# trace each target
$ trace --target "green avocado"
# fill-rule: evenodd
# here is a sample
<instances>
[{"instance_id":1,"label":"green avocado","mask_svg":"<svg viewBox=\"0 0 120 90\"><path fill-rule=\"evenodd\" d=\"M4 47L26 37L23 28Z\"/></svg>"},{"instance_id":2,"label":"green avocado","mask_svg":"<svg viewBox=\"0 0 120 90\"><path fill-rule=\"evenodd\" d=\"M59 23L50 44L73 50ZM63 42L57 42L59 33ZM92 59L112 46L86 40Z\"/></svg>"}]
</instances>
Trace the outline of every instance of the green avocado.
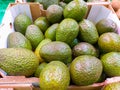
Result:
<instances>
[{"instance_id":1,"label":"green avocado","mask_svg":"<svg viewBox=\"0 0 120 90\"><path fill-rule=\"evenodd\" d=\"M120 71L120 53L118 52L111 52L104 54L101 58L102 63L103 65L103 69L105 74L110 77L119 76L120 74L119 69Z\"/></svg>"},{"instance_id":2,"label":"green avocado","mask_svg":"<svg viewBox=\"0 0 120 90\"><path fill-rule=\"evenodd\" d=\"M98 40L98 45L100 49L100 50L102 53L106 53L114 51L119 52L120 50L120 37L117 33L111 32L106 32L108 33L104 33L101 35L100 36Z\"/></svg>"},{"instance_id":3,"label":"green avocado","mask_svg":"<svg viewBox=\"0 0 120 90\"><path fill-rule=\"evenodd\" d=\"M73 19L69 18L65 18L67 19L63 19L58 26L58 27L56 31L56 41L61 41L66 43L70 45L77 36L79 31L79 26L77 22Z\"/></svg>"},{"instance_id":4,"label":"green avocado","mask_svg":"<svg viewBox=\"0 0 120 90\"><path fill-rule=\"evenodd\" d=\"M46 16L49 22L53 23L51 24L58 23L62 20L63 14L63 8L61 6L57 5L51 5L47 8L46 12Z\"/></svg>"},{"instance_id":5,"label":"green avocado","mask_svg":"<svg viewBox=\"0 0 120 90\"><path fill-rule=\"evenodd\" d=\"M88 9L88 7L85 1L83 0L74 0L72 1L66 5L63 12L64 18L72 18L79 22L80 21L84 18L87 13Z\"/></svg>"},{"instance_id":6,"label":"green avocado","mask_svg":"<svg viewBox=\"0 0 120 90\"><path fill-rule=\"evenodd\" d=\"M79 35L78 36L81 41L87 42L91 44L94 44L98 41L99 35L96 28L95 24L89 20L85 19L83 19L83 20L79 22L79 29L80 27L79 31Z\"/></svg>"},{"instance_id":7,"label":"green avocado","mask_svg":"<svg viewBox=\"0 0 120 90\"><path fill-rule=\"evenodd\" d=\"M31 43L33 50L35 50L38 45L44 38L44 36L42 32L39 28L39 27L33 24L31 25L29 25L26 30L25 36Z\"/></svg>"},{"instance_id":8,"label":"green avocado","mask_svg":"<svg viewBox=\"0 0 120 90\"><path fill-rule=\"evenodd\" d=\"M13 48L13 47L17 48L21 47L22 48L26 48L32 50L32 46L30 42L24 35L19 32L13 32L9 34L7 38L7 47L9 48Z\"/></svg>"},{"instance_id":9,"label":"green avocado","mask_svg":"<svg viewBox=\"0 0 120 90\"><path fill-rule=\"evenodd\" d=\"M0 49L0 63L1 61L0 66L0 68L4 70L6 72L7 72L8 75L17 76L31 76L33 73L34 75L34 73L39 65L39 61L35 54L30 50L23 48L3 48L5 49Z\"/></svg>"},{"instance_id":10,"label":"green avocado","mask_svg":"<svg viewBox=\"0 0 120 90\"><path fill-rule=\"evenodd\" d=\"M24 35L26 31L27 26L31 25L32 24L32 20L29 18L31 17L29 17L25 14L20 14L16 16L14 21L14 25L15 31L22 33Z\"/></svg>"},{"instance_id":11,"label":"green avocado","mask_svg":"<svg viewBox=\"0 0 120 90\"><path fill-rule=\"evenodd\" d=\"M113 20L106 18L100 20L96 23L96 27L99 34L100 35L107 32L117 32L117 25Z\"/></svg>"},{"instance_id":12,"label":"green avocado","mask_svg":"<svg viewBox=\"0 0 120 90\"><path fill-rule=\"evenodd\" d=\"M40 88L43 90L67 90L68 87L70 83L70 75L68 67L63 63L60 61L53 61L49 63L45 66L45 69L44 67L42 71L41 71L39 79L40 79Z\"/></svg>"},{"instance_id":13,"label":"green avocado","mask_svg":"<svg viewBox=\"0 0 120 90\"><path fill-rule=\"evenodd\" d=\"M70 65L70 73L72 82L76 85L81 86L90 85L96 82L97 82L101 75L103 70L102 64L100 60L94 56L88 55L82 55L77 57L72 61L72 63Z\"/></svg>"},{"instance_id":14,"label":"green avocado","mask_svg":"<svg viewBox=\"0 0 120 90\"><path fill-rule=\"evenodd\" d=\"M120 88L120 82L114 82L112 83L107 84L101 89L104 90L119 90Z\"/></svg>"},{"instance_id":15,"label":"green avocado","mask_svg":"<svg viewBox=\"0 0 120 90\"><path fill-rule=\"evenodd\" d=\"M96 48L91 44L86 42L81 42L79 43L73 47L72 52L73 52L73 56L76 57L82 55L90 55L98 57L98 52Z\"/></svg>"},{"instance_id":16,"label":"green avocado","mask_svg":"<svg viewBox=\"0 0 120 90\"><path fill-rule=\"evenodd\" d=\"M63 42L59 41L52 41L54 42L50 42L44 45L40 48L40 52L39 52L42 59L47 62L56 61L61 61L67 64L68 61L71 61L68 59L73 59L71 58L72 56L72 51L69 45Z\"/></svg>"},{"instance_id":17,"label":"green avocado","mask_svg":"<svg viewBox=\"0 0 120 90\"><path fill-rule=\"evenodd\" d=\"M51 5L55 4L58 5L60 1L61 0L35 0L35 2L38 2L43 5L43 8L46 9Z\"/></svg>"}]
</instances>

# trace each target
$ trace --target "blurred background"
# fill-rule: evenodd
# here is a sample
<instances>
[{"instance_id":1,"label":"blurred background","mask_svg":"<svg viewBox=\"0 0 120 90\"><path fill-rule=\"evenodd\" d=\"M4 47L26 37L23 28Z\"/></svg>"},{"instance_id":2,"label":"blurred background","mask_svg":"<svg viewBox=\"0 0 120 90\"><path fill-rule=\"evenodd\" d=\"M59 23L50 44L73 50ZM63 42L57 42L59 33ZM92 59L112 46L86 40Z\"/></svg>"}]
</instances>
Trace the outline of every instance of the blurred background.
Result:
<instances>
[{"instance_id":1,"label":"blurred background","mask_svg":"<svg viewBox=\"0 0 120 90\"><path fill-rule=\"evenodd\" d=\"M15 2L15 0L0 0L0 25L2 21L2 19L3 17L6 9L9 3Z\"/></svg>"},{"instance_id":2,"label":"blurred background","mask_svg":"<svg viewBox=\"0 0 120 90\"><path fill-rule=\"evenodd\" d=\"M4 16L5 11L8 6L9 3L20 2L24 2L22 1L27 2L25 1L30 2L32 0L0 0L0 24L1 24L3 16Z\"/></svg>"}]
</instances>

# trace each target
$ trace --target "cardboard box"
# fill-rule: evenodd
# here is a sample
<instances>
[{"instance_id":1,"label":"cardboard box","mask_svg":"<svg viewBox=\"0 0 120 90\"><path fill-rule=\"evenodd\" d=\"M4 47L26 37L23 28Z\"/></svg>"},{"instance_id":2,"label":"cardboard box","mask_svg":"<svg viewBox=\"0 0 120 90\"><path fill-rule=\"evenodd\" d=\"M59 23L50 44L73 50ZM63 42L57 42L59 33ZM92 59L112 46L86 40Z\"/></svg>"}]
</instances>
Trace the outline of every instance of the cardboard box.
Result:
<instances>
[{"instance_id":1,"label":"cardboard box","mask_svg":"<svg viewBox=\"0 0 120 90\"><path fill-rule=\"evenodd\" d=\"M14 32L14 28L13 23L16 16L20 13L26 13L33 21L40 16L45 16L45 10L43 10L43 8L41 4L37 3L11 3L6 10L5 14L3 18L2 24L0 26L0 48L5 48L7 47L6 40L9 33ZM120 22L116 14L110 4L110 2L93 2L95 3L90 2L88 3L87 4L89 8L88 13L86 17L88 19L94 22L95 23L101 19L104 18L109 18L116 22L118 27L118 33L120 33L119 30L120 26Z\"/></svg>"},{"instance_id":2,"label":"cardboard box","mask_svg":"<svg viewBox=\"0 0 120 90\"><path fill-rule=\"evenodd\" d=\"M13 23L16 16L20 13L26 13L33 21L37 18L41 16L45 16L45 10L43 10L42 5L41 5L38 3L10 3L6 11L1 25L0 26L0 48L7 48L7 37L9 33L14 32L14 27ZM27 78L20 76L22 77L16 76L5 76L1 74L1 76L4 78L0 78L0 88L3 88L3 90L40 90L39 86L38 88L39 80L40 79L36 78ZM118 33L120 34L119 30L120 26L120 22L117 16L112 8L110 4L110 2L93 2L95 3L89 2L91 3L87 3L87 4L89 8L87 15L86 14L85 18L90 20L95 23L98 21L103 18L109 18L113 20L117 23L118 29ZM100 83L96 83L92 85L86 86L78 86L72 85L68 87L68 90L100 90L102 87L106 82L107 81ZM33 83L34 81L38 84ZM32 79L32 81L28 81Z\"/></svg>"},{"instance_id":3,"label":"cardboard box","mask_svg":"<svg viewBox=\"0 0 120 90\"><path fill-rule=\"evenodd\" d=\"M39 83L39 78L33 77L26 78L25 76L6 76L6 73L4 71L0 70L0 76L1 74L0 83L0 90L40 90ZM70 85L68 88L68 90L101 90L101 89L104 84L104 82L100 83L99 83L87 86L80 86Z\"/></svg>"}]
</instances>

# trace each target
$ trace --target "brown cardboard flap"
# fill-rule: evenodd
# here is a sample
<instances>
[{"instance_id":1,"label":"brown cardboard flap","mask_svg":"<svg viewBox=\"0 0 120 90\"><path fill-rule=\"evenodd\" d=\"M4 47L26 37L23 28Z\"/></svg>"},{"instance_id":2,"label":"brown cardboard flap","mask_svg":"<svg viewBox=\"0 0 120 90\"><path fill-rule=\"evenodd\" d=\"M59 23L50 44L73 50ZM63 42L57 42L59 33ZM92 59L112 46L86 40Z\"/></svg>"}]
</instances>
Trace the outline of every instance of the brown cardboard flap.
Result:
<instances>
[{"instance_id":1,"label":"brown cardboard flap","mask_svg":"<svg viewBox=\"0 0 120 90\"><path fill-rule=\"evenodd\" d=\"M6 90L33 90L33 85L34 83L38 83L39 85L39 79L34 77L31 77L27 78L24 76L5 76L4 78L0 78L0 90L3 90L1 89ZM8 89L9 88L11 89Z\"/></svg>"},{"instance_id":2,"label":"brown cardboard flap","mask_svg":"<svg viewBox=\"0 0 120 90\"><path fill-rule=\"evenodd\" d=\"M43 9L43 5L39 3L35 3L29 2L31 3L10 3L7 8L6 10L7 10L11 7L18 4L29 4L30 5L30 9L33 21L37 19L37 18L41 16L45 16L46 14L46 10Z\"/></svg>"},{"instance_id":3,"label":"brown cardboard flap","mask_svg":"<svg viewBox=\"0 0 120 90\"><path fill-rule=\"evenodd\" d=\"M39 78L33 77L26 78L25 76L7 76L3 78L0 78L0 84L13 83L17 83L15 84L19 83L17 84L21 83L19 84L24 83L35 83L33 82L38 83L39 83Z\"/></svg>"},{"instance_id":4,"label":"brown cardboard flap","mask_svg":"<svg viewBox=\"0 0 120 90\"><path fill-rule=\"evenodd\" d=\"M23 84L25 85L21 84L18 85L14 84L7 84L3 85L0 85L0 90L33 90L33 87L30 85Z\"/></svg>"},{"instance_id":5,"label":"brown cardboard flap","mask_svg":"<svg viewBox=\"0 0 120 90\"><path fill-rule=\"evenodd\" d=\"M45 16L45 10L43 10L43 8L41 4L37 3L30 3L30 7L33 20L33 21L37 19L37 18L41 16Z\"/></svg>"},{"instance_id":6,"label":"brown cardboard flap","mask_svg":"<svg viewBox=\"0 0 120 90\"><path fill-rule=\"evenodd\" d=\"M0 90L14 90L14 88L0 88Z\"/></svg>"}]
</instances>

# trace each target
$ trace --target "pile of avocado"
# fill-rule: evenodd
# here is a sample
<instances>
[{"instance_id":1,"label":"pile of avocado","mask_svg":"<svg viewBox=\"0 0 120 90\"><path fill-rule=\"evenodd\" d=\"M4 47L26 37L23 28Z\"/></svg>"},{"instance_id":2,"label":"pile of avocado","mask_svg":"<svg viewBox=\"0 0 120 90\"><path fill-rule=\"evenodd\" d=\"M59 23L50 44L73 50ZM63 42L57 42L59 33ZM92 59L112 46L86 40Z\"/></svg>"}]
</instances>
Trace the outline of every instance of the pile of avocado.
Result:
<instances>
[{"instance_id":1,"label":"pile of avocado","mask_svg":"<svg viewBox=\"0 0 120 90\"><path fill-rule=\"evenodd\" d=\"M14 26L15 32L10 33L7 38L7 48L0 49L0 68L4 70L9 75L14 75L16 76L23 75L27 77L38 77L40 81L39 84L41 90L67 90L68 86L73 85L80 86L84 86L91 85L95 83L102 82L108 77L120 76L120 37L117 33L117 24L113 20L106 18L99 20L96 24L89 20L85 18L88 12L88 7L85 1L81 0L63 0L64 4L57 0L39 0L39 2L43 4L46 11L46 16L42 16L38 17L35 21L31 20L25 13L21 13L17 15L14 21Z\"/></svg>"}]
</instances>

